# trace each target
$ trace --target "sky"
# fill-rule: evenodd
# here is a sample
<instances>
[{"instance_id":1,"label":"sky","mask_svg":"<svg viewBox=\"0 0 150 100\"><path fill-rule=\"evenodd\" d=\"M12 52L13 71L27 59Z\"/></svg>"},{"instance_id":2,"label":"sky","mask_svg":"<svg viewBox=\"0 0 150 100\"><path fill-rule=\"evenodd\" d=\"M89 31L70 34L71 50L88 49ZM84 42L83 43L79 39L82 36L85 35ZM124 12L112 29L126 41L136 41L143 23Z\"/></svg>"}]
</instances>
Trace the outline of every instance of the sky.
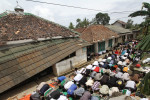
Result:
<instances>
[{"instance_id":1,"label":"sky","mask_svg":"<svg viewBox=\"0 0 150 100\"><path fill-rule=\"evenodd\" d=\"M117 20L121 20L127 22L128 19L132 19L134 22L134 24L139 23L140 23L143 21L143 17L133 17L135 18L128 17L129 14L135 11L140 10L142 6L142 2L149 2L150 4L150 0L34 0L37 1L52 3L61 4L65 5L74 6L91 9L95 9L99 11L96 11L81 9L73 8L58 6L59 5L54 5L42 3L33 2L24 0L17 0L20 7L21 6L24 10L26 12L31 13L41 17L55 22L64 26L68 27L70 22L73 22L74 25L76 25L76 20L77 18L84 19L85 17L89 19L90 20L95 17L96 14L100 12L104 13L108 13L108 14L110 17L110 24L116 21ZM0 13L1 13L7 10L13 11L15 6L17 5L16 0L1 0L0 7ZM131 12L121 13L111 13L114 12L122 12L125 11L129 11Z\"/></svg>"}]
</instances>

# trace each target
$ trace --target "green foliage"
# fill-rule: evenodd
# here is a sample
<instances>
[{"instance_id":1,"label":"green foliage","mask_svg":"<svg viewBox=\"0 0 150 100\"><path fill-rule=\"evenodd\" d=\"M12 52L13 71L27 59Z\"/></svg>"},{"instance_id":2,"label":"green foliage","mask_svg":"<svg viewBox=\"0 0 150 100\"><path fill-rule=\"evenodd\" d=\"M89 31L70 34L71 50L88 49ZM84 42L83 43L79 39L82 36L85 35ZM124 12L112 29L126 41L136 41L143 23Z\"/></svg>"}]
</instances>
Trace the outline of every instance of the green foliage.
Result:
<instances>
[{"instance_id":1,"label":"green foliage","mask_svg":"<svg viewBox=\"0 0 150 100\"><path fill-rule=\"evenodd\" d=\"M141 93L145 94L146 95L150 95L150 72L146 74L140 85L140 89Z\"/></svg>"},{"instance_id":2,"label":"green foliage","mask_svg":"<svg viewBox=\"0 0 150 100\"><path fill-rule=\"evenodd\" d=\"M76 20L77 22L76 28L86 27L89 26L90 23L88 19L84 18L82 22L79 18Z\"/></svg>"},{"instance_id":3,"label":"green foliage","mask_svg":"<svg viewBox=\"0 0 150 100\"><path fill-rule=\"evenodd\" d=\"M94 25L97 24L96 19L94 18L90 21L90 25Z\"/></svg>"},{"instance_id":4,"label":"green foliage","mask_svg":"<svg viewBox=\"0 0 150 100\"><path fill-rule=\"evenodd\" d=\"M72 22L70 22L69 28L72 29L74 29L74 26Z\"/></svg>"},{"instance_id":5,"label":"green foliage","mask_svg":"<svg viewBox=\"0 0 150 100\"><path fill-rule=\"evenodd\" d=\"M141 16L145 16L149 14L148 11L142 10L141 11L137 11L129 15L129 17L134 17Z\"/></svg>"},{"instance_id":6,"label":"green foliage","mask_svg":"<svg viewBox=\"0 0 150 100\"><path fill-rule=\"evenodd\" d=\"M144 32L146 36L148 34L148 30L150 23L150 4L145 2L144 2L142 7L143 8L141 9L146 8L146 10L141 10L134 12L129 15L129 17L143 16L146 16L145 22L142 23L143 30L143 34Z\"/></svg>"},{"instance_id":7,"label":"green foliage","mask_svg":"<svg viewBox=\"0 0 150 100\"><path fill-rule=\"evenodd\" d=\"M146 16L150 17L150 4L145 2L144 2L142 7L143 8L141 9L146 8L146 10L140 10L132 13L128 16L131 17L142 16Z\"/></svg>"},{"instance_id":8,"label":"green foliage","mask_svg":"<svg viewBox=\"0 0 150 100\"><path fill-rule=\"evenodd\" d=\"M81 28L86 27L90 25L90 21L86 18L85 17L82 21L79 17L76 21L77 24L74 26L71 21L69 27L71 29L77 28Z\"/></svg>"},{"instance_id":9,"label":"green foliage","mask_svg":"<svg viewBox=\"0 0 150 100\"><path fill-rule=\"evenodd\" d=\"M82 20L78 18L76 21L77 23L76 28L81 28L86 27L90 25L90 21L86 18L83 19L83 22Z\"/></svg>"},{"instance_id":10,"label":"green foliage","mask_svg":"<svg viewBox=\"0 0 150 100\"><path fill-rule=\"evenodd\" d=\"M142 34L139 34L137 37L138 40L140 40L144 38L146 36Z\"/></svg>"},{"instance_id":11,"label":"green foliage","mask_svg":"<svg viewBox=\"0 0 150 100\"><path fill-rule=\"evenodd\" d=\"M131 29L133 26L133 21L130 19L128 19L126 27L127 29Z\"/></svg>"},{"instance_id":12,"label":"green foliage","mask_svg":"<svg viewBox=\"0 0 150 100\"><path fill-rule=\"evenodd\" d=\"M97 15L96 13L95 20L96 18L96 23L99 24L105 25L109 24L110 18L108 14L106 13L98 13Z\"/></svg>"},{"instance_id":13,"label":"green foliage","mask_svg":"<svg viewBox=\"0 0 150 100\"><path fill-rule=\"evenodd\" d=\"M150 34L148 34L149 32L150 18L150 4L145 2L144 2L142 7L143 8L141 9L146 8L145 10L141 10L134 12L129 15L131 17L142 16L146 16L145 21L146 22L141 23L140 26L142 28L142 32L143 32L145 36L144 37L137 46L137 48L138 48L145 51L149 51L150 49Z\"/></svg>"},{"instance_id":14,"label":"green foliage","mask_svg":"<svg viewBox=\"0 0 150 100\"><path fill-rule=\"evenodd\" d=\"M146 36L138 43L138 44L136 48L138 48L145 51L149 51L150 49L150 34Z\"/></svg>"}]
</instances>

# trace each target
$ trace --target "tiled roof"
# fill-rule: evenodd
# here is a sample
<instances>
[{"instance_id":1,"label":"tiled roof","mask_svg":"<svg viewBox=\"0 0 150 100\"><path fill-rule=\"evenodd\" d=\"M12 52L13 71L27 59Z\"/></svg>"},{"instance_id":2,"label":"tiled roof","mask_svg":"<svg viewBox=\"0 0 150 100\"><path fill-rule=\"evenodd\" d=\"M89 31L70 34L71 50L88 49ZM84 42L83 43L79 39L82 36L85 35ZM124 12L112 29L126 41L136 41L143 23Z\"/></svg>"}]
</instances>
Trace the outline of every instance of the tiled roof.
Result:
<instances>
[{"instance_id":1,"label":"tiled roof","mask_svg":"<svg viewBox=\"0 0 150 100\"><path fill-rule=\"evenodd\" d=\"M6 44L6 42L11 41L23 40L27 39L31 39L35 40L39 38L50 38L60 36L63 38L68 37L75 37L80 35L78 33L71 30L63 26L59 25L55 23L44 19L29 13L17 14L16 12L14 13L9 13L5 12L1 14L0 15L0 45Z\"/></svg>"},{"instance_id":2,"label":"tiled roof","mask_svg":"<svg viewBox=\"0 0 150 100\"><path fill-rule=\"evenodd\" d=\"M118 21L115 21L112 25L117 22L121 24L126 25L127 23L120 20L116 20Z\"/></svg>"},{"instance_id":3,"label":"tiled roof","mask_svg":"<svg viewBox=\"0 0 150 100\"><path fill-rule=\"evenodd\" d=\"M120 34L131 33L131 30L123 28L124 27L120 27L115 25L108 25L105 27L107 27L111 30L115 32Z\"/></svg>"},{"instance_id":4,"label":"tiled roof","mask_svg":"<svg viewBox=\"0 0 150 100\"><path fill-rule=\"evenodd\" d=\"M106 27L102 25L92 25L86 28L82 28L76 29L74 30L82 34L79 36L84 40L90 42L91 43L101 41L107 40L113 38L118 37L118 34L112 31Z\"/></svg>"},{"instance_id":5,"label":"tiled roof","mask_svg":"<svg viewBox=\"0 0 150 100\"><path fill-rule=\"evenodd\" d=\"M0 93L1 93L18 84L29 78L38 73L42 71L56 63L64 58L70 54L74 52L80 48L84 47L88 45L90 45L86 42L81 41L77 38L73 38L75 39L59 39L48 41L39 42L35 43L27 43L29 44L13 47L8 49L0 50Z\"/></svg>"}]
</instances>

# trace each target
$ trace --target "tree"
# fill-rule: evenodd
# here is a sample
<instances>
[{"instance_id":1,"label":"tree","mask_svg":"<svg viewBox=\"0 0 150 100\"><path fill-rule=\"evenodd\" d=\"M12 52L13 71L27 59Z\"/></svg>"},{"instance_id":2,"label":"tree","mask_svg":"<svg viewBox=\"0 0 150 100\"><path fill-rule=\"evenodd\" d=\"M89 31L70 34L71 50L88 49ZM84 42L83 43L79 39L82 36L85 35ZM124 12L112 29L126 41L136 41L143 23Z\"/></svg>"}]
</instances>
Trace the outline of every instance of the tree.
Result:
<instances>
[{"instance_id":1,"label":"tree","mask_svg":"<svg viewBox=\"0 0 150 100\"><path fill-rule=\"evenodd\" d=\"M148 95L150 95L150 71L149 74L148 72L142 80L139 86L141 94L142 93Z\"/></svg>"},{"instance_id":2,"label":"tree","mask_svg":"<svg viewBox=\"0 0 150 100\"><path fill-rule=\"evenodd\" d=\"M78 23L82 22L80 21L82 20L78 18L76 21Z\"/></svg>"},{"instance_id":3,"label":"tree","mask_svg":"<svg viewBox=\"0 0 150 100\"><path fill-rule=\"evenodd\" d=\"M90 23L88 24L93 25L97 23L96 21L96 18L93 18L90 22Z\"/></svg>"},{"instance_id":4,"label":"tree","mask_svg":"<svg viewBox=\"0 0 150 100\"><path fill-rule=\"evenodd\" d=\"M70 22L69 28L72 29L74 29L74 26L72 22Z\"/></svg>"},{"instance_id":5,"label":"tree","mask_svg":"<svg viewBox=\"0 0 150 100\"><path fill-rule=\"evenodd\" d=\"M83 27L87 27L90 23L88 19L84 18L83 22L82 20Z\"/></svg>"},{"instance_id":6,"label":"tree","mask_svg":"<svg viewBox=\"0 0 150 100\"><path fill-rule=\"evenodd\" d=\"M131 29L133 25L133 21L130 19L128 19L126 27L127 29Z\"/></svg>"},{"instance_id":7,"label":"tree","mask_svg":"<svg viewBox=\"0 0 150 100\"><path fill-rule=\"evenodd\" d=\"M145 21L143 24L144 27L143 28L145 35L145 36L142 40L142 42L141 40L137 46L137 48L141 48L139 49L147 51L150 50L150 44L149 46L150 42L150 34L148 35L147 35L149 31L147 30L149 30L150 20L150 4L145 2L144 2L142 7L142 10L137 11L130 14L129 17L144 16L146 16ZM144 7L145 9L144 11L143 9Z\"/></svg>"},{"instance_id":8,"label":"tree","mask_svg":"<svg viewBox=\"0 0 150 100\"><path fill-rule=\"evenodd\" d=\"M105 25L109 24L110 18L108 14L106 13L98 13L97 15L96 13L95 20L96 18L96 23L99 24Z\"/></svg>"},{"instance_id":9,"label":"tree","mask_svg":"<svg viewBox=\"0 0 150 100\"><path fill-rule=\"evenodd\" d=\"M133 17L142 16L146 16L145 23L146 21L145 25L145 29L146 29L145 35L149 34L148 33L148 29L150 22L150 4L145 2L144 1L142 8L142 10L137 11L130 14L129 17ZM144 7L146 10L143 10Z\"/></svg>"},{"instance_id":10,"label":"tree","mask_svg":"<svg viewBox=\"0 0 150 100\"><path fill-rule=\"evenodd\" d=\"M77 23L76 28L81 28L89 26L90 24L89 20L86 18L83 19L83 22L82 20L78 18L76 21Z\"/></svg>"}]
</instances>

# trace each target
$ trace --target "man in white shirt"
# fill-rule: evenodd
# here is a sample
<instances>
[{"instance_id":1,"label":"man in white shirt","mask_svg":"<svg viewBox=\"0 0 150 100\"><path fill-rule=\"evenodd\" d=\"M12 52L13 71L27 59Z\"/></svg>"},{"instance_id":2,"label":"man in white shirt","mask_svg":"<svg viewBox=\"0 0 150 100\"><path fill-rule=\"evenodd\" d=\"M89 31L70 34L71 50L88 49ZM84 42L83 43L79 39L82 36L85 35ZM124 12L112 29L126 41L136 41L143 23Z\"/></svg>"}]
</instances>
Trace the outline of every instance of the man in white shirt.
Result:
<instances>
[{"instance_id":1,"label":"man in white shirt","mask_svg":"<svg viewBox=\"0 0 150 100\"><path fill-rule=\"evenodd\" d=\"M86 69L90 69L91 70L92 69L92 65L88 65L86 68Z\"/></svg>"},{"instance_id":2,"label":"man in white shirt","mask_svg":"<svg viewBox=\"0 0 150 100\"><path fill-rule=\"evenodd\" d=\"M79 72L78 74L85 74L86 70L86 68L82 68Z\"/></svg>"},{"instance_id":3,"label":"man in white shirt","mask_svg":"<svg viewBox=\"0 0 150 100\"><path fill-rule=\"evenodd\" d=\"M95 66L99 66L99 65L98 61L96 61L92 64Z\"/></svg>"},{"instance_id":4,"label":"man in white shirt","mask_svg":"<svg viewBox=\"0 0 150 100\"><path fill-rule=\"evenodd\" d=\"M67 100L69 99L65 96L63 95L59 95L61 96L56 100Z\"/></svg>"},{"instance_id":5,"label":"man in white shirt","mask_svg":"<svg viewBox=\"0 0 150 100\"><path fill-rule=\"evenodd\" d=\"M83 75L82 74L78 74L74 77L74 81L78 82L82 79Z\"/></svg>"},{"instance_id":6,"label":"man in white shirt","mask_svg":"<svg viewBox=\"0 0 150 100\"><path fill-rule=\"evenodd\" d=\"M123 75L123 73L122 72L118 72L115 76L117 78L121 79Z\"/></svg>"},{"instance_id":7,"label":"man in white shirt","mask_svg":"<svg viewBox=\"0 0 150 100\"><path fill-rule=\"evenodd\" d=\"M90 77L88 81L85 83L87 87L88 86L92 86L94 82L93 78Z\"/></svg>"},{"instance_id":8,"label":"man in white shirt","mask_svg":"<svg viewBox=\"0 0 150 100\"><path fill-rule=\"evenodd\" d=\"M125 88L131 90L131 92L135 92L136 90L136 83L134 81L130 80L128 81L127 82Z\"/></svg>"},{"instance_id":9,"label":"man in white shirt","mask_svg":"<svg viewBox=\"0 0 150 100\"><path fill-rule=\"evenodd\" d=\"M128 73L124 73L122 76L122 78L124 81L128 81L130 78Z\"/></svg>"},{"instance_id":10,"label":"man in white shirt","mask_svg":"<svg viewBox=\"0 0 150 100\"><path fill-rule=\"evenodd\" d=\"M75 83L71 81L68 81L64 86L64 87L67 91L71 86L71 85Z\"/></svg>"},{"instance_id":11,"label":"man in white shirt","mask_svg":"<svg viewBox=\"0 0 150 100\"><path fill-rule=\"evenodd\" d=\"M75 68L75 74L80 74L80 70L79 72L78 68Z\"/></svg>"}]
</instances>

